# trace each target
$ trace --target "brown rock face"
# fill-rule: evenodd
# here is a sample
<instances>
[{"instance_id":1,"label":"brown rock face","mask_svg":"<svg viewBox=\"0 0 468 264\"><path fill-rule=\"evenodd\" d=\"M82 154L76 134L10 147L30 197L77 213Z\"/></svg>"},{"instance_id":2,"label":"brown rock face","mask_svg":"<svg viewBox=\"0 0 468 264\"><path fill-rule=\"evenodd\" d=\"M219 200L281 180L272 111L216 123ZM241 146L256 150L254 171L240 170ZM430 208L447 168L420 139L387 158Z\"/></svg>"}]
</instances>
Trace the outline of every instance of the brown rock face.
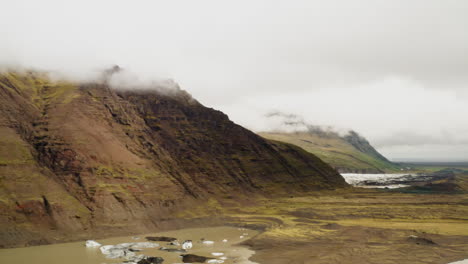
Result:
<instances>
[{"instance_id":1,"label":"brown rock face","mask_svg":"<svg viewBox=\"0 0 468 264\"><path fill-rule=\"evenodd\" d=\"M161 91L137 90L116 91L101 83L76 84L64 82L52 82L44 74L30 73L0 73L0 211L0 247L54 242L54 238L61 240L68 234L67 240L87 237L91 234L116 234L128 232L143 232L154 229L176 212L190 205L211 198L249 194L268 195L307 191L317 189L341 187L347 185L339 174L313 155L291 145L268 141L233 123L221 112L203 106L182 90Z\"/></svg>"}]
</instances>

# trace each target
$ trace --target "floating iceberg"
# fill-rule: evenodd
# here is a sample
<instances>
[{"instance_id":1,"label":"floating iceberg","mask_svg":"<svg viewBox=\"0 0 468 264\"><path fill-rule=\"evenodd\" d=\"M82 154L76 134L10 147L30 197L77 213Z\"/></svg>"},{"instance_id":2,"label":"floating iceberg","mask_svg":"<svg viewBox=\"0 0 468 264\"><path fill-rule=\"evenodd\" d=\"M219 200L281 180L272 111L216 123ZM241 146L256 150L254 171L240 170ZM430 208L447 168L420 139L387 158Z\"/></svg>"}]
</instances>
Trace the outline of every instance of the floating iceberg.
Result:
<instances>
[{"instance_id":1,"label":"floating iceberg","mask_svg":"<svg viewBox=\"0 0 468 264\"><path fill-rule=\"evenodd\" d=\"M85 244L87 248L88 247L100 247L101 245L101 244L93 240L87 240Z\"/></svg>"}]
</instances>

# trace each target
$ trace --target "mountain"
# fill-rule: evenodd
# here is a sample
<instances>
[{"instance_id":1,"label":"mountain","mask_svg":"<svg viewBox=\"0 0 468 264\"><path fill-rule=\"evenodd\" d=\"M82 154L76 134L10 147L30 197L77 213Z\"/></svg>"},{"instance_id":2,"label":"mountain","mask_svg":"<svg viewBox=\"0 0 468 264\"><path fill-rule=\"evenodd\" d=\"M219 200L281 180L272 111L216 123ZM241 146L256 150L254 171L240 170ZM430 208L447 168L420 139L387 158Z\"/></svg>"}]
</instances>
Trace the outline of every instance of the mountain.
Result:
<instances>
[{"instance_id":1,"label":"mountain","mask_svg":"<svg viewBox=\"0 0 468 264\"><path fill-rule=\"evenodd\" d=\"M45 72L7 72L0 75L0 247L32 245L94 237L143 232L175 226L177 213L183 210L190 211L203 210L203 203L223 198L236 199L240 197L283 195L323 189L331 189L348 186L335 170L315 156L293 145L267 140L232 122L221 112L204 106L178 87L154 87L150 89L131 85L122 89L112 89L108 80L121 69L115 68L102 80L82 83L51 80Z\"/></svg>"},{"instance_id":2,"label":"mountain","mask_svg":"<svg viewBox=\"0 0 468 264\"><path fill-rule=\"evenodd\" d=\"M325 131L316 127L310 126L307 131L286 133L278 132L262 132L258 134L263 137L272 140L294 144L315 155L324 161L328 163L338 171L344 173L377 173L398 171L399 167L391 162L377 151L369 142L369 141L354 131L349 131L346 135L342 136L338 133L331 131Z\"/></svg>"}]
</instances>

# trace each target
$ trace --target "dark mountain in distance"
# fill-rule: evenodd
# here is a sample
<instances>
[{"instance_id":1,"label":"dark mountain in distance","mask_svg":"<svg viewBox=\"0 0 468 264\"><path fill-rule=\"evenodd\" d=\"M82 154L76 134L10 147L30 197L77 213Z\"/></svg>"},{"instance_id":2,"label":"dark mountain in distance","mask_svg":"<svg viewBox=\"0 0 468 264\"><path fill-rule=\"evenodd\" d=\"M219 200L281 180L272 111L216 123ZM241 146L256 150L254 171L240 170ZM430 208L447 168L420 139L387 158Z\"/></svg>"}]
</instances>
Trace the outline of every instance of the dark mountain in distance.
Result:
<instances>
[{"instance_id":1,"label":"dark mountain in distance","mask_svg":"<svg viewBox=\"0 0 468 264\"><path fill-rule=\"evenodd\" d=\"M357 132L353 131L349 131L345 136L343 136L344 140L345 140L354 147L361 152L373 157L381 161L386 162L390 162L388 159L381 154L370 144L368 140L357 133Z\"/></svg>"},{"instance_id":2,"label":"dark mountain in distance","mask_svg":"<svg viewBox=\"0 0 468 264\"><path fill-rule=\"evenodd\" d=\"M44 72L8 72L0 74L0 184L0 247L31 245L86 238L130 233L141 233L161 227L174 225L173 216L182 210L200 210L201 203L227 197L283 195L323 189L331 189L348 186L335 170L315 156L293 145L269 141L232 122L222 112L203 106L183 90L177 89L169 93L132 87L120 91L110 88L106 81L83 83L50 80Z\"/></svg>"}]
</instances>

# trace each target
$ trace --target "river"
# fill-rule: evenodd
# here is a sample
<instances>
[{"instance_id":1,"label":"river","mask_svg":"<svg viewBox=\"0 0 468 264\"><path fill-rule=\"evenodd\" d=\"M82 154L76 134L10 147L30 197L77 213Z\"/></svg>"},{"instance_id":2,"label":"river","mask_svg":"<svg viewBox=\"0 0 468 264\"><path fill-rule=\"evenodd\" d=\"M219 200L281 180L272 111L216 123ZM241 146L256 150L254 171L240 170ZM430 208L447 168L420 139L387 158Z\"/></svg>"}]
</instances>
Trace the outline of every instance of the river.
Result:
<instances>
[{"instance_id":1,"label":"river","mask_svg":"<svg viewBox=\"0 0 468 264\"><path fill-rule=\"evenodd\" d=\"M417 177L416 175L408 174L366 174L346 173L342 173L343 178L350 184L357 187L370 188L400 188L409 186L401 183L408 181L408 179Z\"/></svg>"}]
</instances>

